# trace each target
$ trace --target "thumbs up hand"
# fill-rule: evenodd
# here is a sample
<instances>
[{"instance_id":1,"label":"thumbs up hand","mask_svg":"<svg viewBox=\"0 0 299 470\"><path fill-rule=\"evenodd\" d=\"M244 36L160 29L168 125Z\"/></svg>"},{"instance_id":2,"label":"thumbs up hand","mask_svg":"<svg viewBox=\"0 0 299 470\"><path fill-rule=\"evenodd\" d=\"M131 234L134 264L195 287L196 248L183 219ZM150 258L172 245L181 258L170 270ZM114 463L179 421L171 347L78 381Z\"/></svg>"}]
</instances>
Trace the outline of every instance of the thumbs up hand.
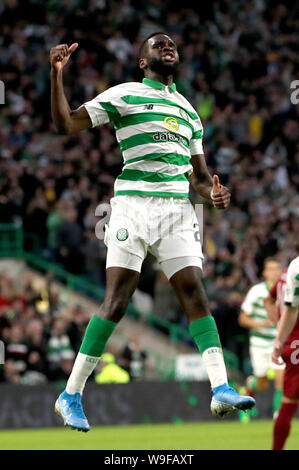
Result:
<instances>
[{"instance_id":1,"label":"thumbs up hand","mask_svg":"<svg viewBox=\"0 0 299 470\"><path fill-rule=\"evenodd\" d=\"M78 43L73 43L69 48L67 44L65 44L57 45L50 50L50 61L51 67L52 67L57 71L61 70L65 65L68 61L72 53L77 49L78 45Z\"/></svg>"},{"instance_id":2,"label":"thumbs up hand","mask_svg":"<svg viewBox=\"0 0 299 470\"><path fill-rule=\"evenodd\" d=\"M219 183L219 179L218 175L214 175L213 178L213 185L211 193L211 198L213 202L214 207L218 209L223 209L229 206L231 196L229 190L224 186L223 186Z\"/></svg>"}]
</instances>

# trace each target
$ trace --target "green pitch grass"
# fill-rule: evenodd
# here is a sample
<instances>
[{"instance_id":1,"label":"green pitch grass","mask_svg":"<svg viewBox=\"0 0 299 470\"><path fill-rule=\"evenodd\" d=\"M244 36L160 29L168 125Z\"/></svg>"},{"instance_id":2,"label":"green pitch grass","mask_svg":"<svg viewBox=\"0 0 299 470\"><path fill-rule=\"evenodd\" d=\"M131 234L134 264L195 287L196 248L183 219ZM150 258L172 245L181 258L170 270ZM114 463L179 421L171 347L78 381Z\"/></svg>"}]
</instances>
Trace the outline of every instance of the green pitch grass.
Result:
<instances>
[{"instance_id":1,"label":"green pitch grass","mask_svg":"<svg viewBox=\"0 0 299 470\"><path fill-rule=\"evenodd\" d=\"M27 430L14 430L0 431L0 449L11 450L136 450L257 450L267 450L271 449L273 421L252 421L246 425L239 422L220 421L204 423L154 424L123 426L96 427L87 433L82 433L66 428ZM299 419L292 423L292 429L285 448L289 450L299 450Z\"/></svg>"}]
</instances>

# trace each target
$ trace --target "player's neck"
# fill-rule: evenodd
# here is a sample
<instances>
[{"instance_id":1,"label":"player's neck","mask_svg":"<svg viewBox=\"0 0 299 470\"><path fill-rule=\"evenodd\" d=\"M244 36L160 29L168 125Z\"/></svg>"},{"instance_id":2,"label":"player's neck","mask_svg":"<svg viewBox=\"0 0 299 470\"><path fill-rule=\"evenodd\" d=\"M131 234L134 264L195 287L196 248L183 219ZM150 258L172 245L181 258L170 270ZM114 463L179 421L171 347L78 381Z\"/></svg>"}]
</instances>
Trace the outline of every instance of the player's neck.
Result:
<instances>
[{"instance_id":1,"label":"player's neck","mask_svg":"<svg viewBox=\"0 0 299 470\"><path fill-rule=\"evenodd\" d=\"M170 75L164 76L155 72L149 70L145 75L145 78L159 82L167 86L170 86L173 82L173 75Z\"/></svg>"}]
</instances>

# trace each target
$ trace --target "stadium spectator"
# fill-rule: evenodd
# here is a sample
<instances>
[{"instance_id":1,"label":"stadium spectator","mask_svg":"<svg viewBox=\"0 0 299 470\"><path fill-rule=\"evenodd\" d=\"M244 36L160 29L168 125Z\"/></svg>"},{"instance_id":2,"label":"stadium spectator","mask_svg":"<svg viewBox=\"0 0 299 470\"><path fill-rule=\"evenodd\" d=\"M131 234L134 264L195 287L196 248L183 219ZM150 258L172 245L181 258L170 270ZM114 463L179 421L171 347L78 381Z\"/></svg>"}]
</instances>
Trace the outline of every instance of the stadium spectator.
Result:
<instances>
[{"instance_id":1,"label":"stadium spectator","mask_svg":"<svg viewBox=\"0 0 299 470\"><path fill-rule=\"evenodd\" d=\"M126 370L122 368L116 363L114 355L112 353L106 352L101 357L101 359L95 371L95 382L99 384L108 383L128 383L130 380L130 374Z\"/></svg>"},{"instance_id":2,"label":"stadium spectator","mask_svg":"<svg viewBox=\"0 0 299 470\"><path fill-rule=\"evenodd\" d=\"M147 354L143 349L139 338L135 335L131 335L129 343L125 347L121 353L118 359L119 364L129 373L130 379L136 381L144 379L145 373L146 362Z\"/></svg>"},{"instance_id":3,"label":"stadium spectator","mask_svg":"<svg viewBox=\"0 0 299 470\"><path fill-rule=\"evenodd\" d=\"M6 347L6 359L14 361L15 369L22 375L26 370L27 366L26 361L27 363L28 347L25 342L25 338L23 329L18 323L14 323L9 331L9 341Z\"/></svg>"},{"instance_id":4,"label":"stadium spectator","mask_svg":"<svg viewBox=\"0 0 299 470\"><path fill-rule=\"evenodd\" d=\"M67 322L63 318L59 317L54 320L54 322L48 342L47 349L48 372L48 376L50 380L60 380L63 374L64 370L64 365L63 361L73 360L75 355L70 342L69 338L66 333ZM69 363L67 361L67 368Z\"/></svg>"},{"instance_id":5,"label":"stadium spectator","mask_svg":"<svg viewBox=\"0 0 299 470\"><path fill-rule=\"evenodd\" d=\"M16 362L12 359L7 359L4 365L4 369L3 380L8 383L16 384L20 384L21 382L21 375L18 369Z\"/></svg>"},{"instance_id":6,"label":"stadium spectator","mask_svg":"<svg viewBox=\"0 0 299 470\"><path fill-rule=\"evenodd\" d=\"M38 319L32 319L28 324L26 330L26 344L28 349L27 356L27 371L33 371L38 372L41 374L45 374L47 370L47 342L45 336L44 330L44 326L42 321Z\"/></svg>"}]
</instances>

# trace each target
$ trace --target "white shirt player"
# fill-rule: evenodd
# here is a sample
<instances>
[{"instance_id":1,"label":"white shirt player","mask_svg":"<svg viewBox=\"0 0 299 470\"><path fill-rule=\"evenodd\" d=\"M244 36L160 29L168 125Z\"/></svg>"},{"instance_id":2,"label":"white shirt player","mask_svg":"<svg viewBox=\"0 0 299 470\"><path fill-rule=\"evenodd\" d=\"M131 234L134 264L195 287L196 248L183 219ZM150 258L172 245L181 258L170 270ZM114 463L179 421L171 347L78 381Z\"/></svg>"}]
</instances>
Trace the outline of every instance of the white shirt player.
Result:
<instances>
[{"instance_id":1,"label":"white shirt player","mask_svg":"<svg viewBox=\"0 0 299 470\"><path fill-rule=\"evenodd\" d=\"M257 322L264 322L268 317L264 304L264 299L268 296L269 290L266 282L262 282L255 285L249 290L243 303L240 309L243 311ZM277 331L277 329L274 325L269 327L251 328L250 331L250 346L272 351Z\"/></svg>"}]
</instances>

